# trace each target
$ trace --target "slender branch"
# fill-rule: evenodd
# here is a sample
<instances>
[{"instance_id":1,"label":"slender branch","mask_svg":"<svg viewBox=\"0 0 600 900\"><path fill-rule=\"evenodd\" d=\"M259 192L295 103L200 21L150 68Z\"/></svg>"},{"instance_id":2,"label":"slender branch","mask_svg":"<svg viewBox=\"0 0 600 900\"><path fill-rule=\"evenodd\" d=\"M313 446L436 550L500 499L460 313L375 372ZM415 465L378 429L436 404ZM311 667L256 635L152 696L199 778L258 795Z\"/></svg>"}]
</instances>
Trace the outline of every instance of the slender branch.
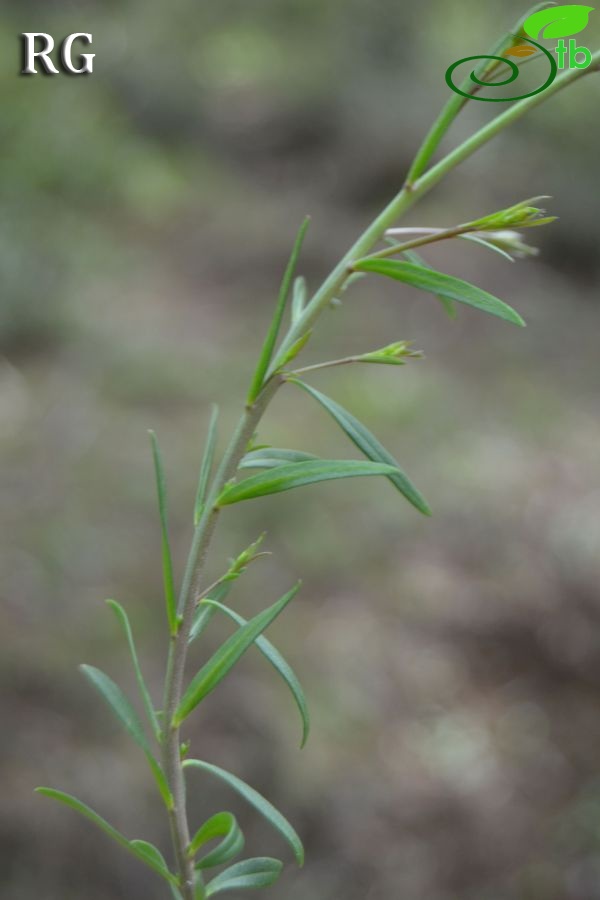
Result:
<instances>
[{"instance_id":1,"label":"slender branch","mask_svg":"<svg viewBox=\"0 0 600 900\"><path fill-rule=\"evenodd\" d=\"M544 91L526 99L513 103L509 108L479 130L425 173L412 185L405 185L396 196L364 232L322 284L305 308L303 313L286 335L268 372L268 376L273 375L279 366L279 361L295 342L307 332L322 311L343 288L346 281L352 273L352 265L355 260L365 256L408 209L427 193L447 174L491 140L504 129L561 90L582 77L600 68L600 49L593 54L590 66L584 69L573 69L560 76Z\"/></svg>"},{"instance_id":2,"label":"slender branch","mask_svg":"<svg viewBox=\"0 0 600 900\"><path fill-rule=\"evenodd\" d=\"M329 368L360 362L365 362L358 356L351 356L324 362L293 370L292 372L283 373L285 378L294 377L319 370Z\"/></svg>"},{"instance_id":3,"label":"slender branch","mask_svg":"<svg viewBox=\"0 0 600 900\"><path fill-rule=\"evenodd\" d=\"M355 261L354 266L366 259L384 259L410 249L453 238L479 230L476 226L464 225L443 230L441 229L434 233L430 233L406 242L398 244L394 244L372 254L360 260Z\"/></svg>"},{"instance_id":4,"label":"slender branch","mask_svg":"<svg viewBox=\"0 0 600 900\"><path fill-rule=\"evenodd\" d=\"M455 119L469 100L458 93L453 93L444 106L438 117L430 129L417 152L406 179L406 185L410 187L422 175L436 150ZM481 80L484 76L488 83L493 84L492 76L502 64L497 61L490 63L488 57L500 54L514 42L514 35L522 33L522 26L526 19L534 12L552 4L546 2L542 2L526 12L518 21L511 32L507 33L488 51L482 57L482 61L474 69L475 76ZM470 87L474 96L482 87L473 83L468 75L460 87L466 93Z\"/></svg>"}]
</instances>

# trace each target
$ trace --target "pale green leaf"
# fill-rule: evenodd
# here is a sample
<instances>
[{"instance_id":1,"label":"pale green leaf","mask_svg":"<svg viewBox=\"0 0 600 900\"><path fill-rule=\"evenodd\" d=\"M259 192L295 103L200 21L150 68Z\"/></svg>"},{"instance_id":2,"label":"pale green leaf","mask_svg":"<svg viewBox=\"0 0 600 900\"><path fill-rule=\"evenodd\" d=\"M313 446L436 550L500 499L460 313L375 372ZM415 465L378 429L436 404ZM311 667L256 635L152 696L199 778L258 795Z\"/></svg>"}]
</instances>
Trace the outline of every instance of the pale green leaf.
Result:
<instances>
[{"instance_id":1,"label":"pale green leaf","mask_svg":"<svg viewBox=\"0 0 600 900\"><path fill-rule=\"evenodd\" d=\"M355 417L339 404L313 387L298 379L290 379L291 383L296 384L318 401L329 413L359 450L375 463L384 463L392 467L392 471L386 476L412 505L425 515L431 515L431 511L425 499L404 473L394 458L383 446L375 436Z\"/></svg>"},{"instance_id":2,"label":"pale green leaf","mask_svg":"<svg viewBox=\"0 0 600 900\"><path fill-rule=\"evenodd\" d=\"M61 791L44 787L37 787L36 792L55 800L76 811L92 822L117 843L138 858L172 884L176 883L176 878L170 872L162 855L157 848L145 841L135 840L131 841L88 806L73 796Z\"/></svg>"},{"instance_id":3,"label":"pale green leaf","mask_svg":"<svg viewBox=\"0 0 600 900\"><path fill-rule=\"evenodd\" d=\"M253 404L263 387L265 379L277 340L287 301L298 260L310 220L306 218L300 227L282 282L274 315L262 349L247 399L249 405Z\"/></svg>"},{"instance_id":4,"label":"pale green leaf","mask_svg":"<svg viewBox=\"0 0 600 900\"><path fill-rule=\"evenodd\" d=\"M461 238L480 245L488 249L497 253L509 261L514 262L514 258L505 250L488 240L478 235L470 234L459 235Z\"/></svg>"},{"instance_id":5,"label":"pale green leaf","mask_svg":"<svg viewBox=\"0 0 600 900\"><path fill-rule=\"evenodd\" d=\"M240 482L226 486L217 501L217 506L223 506L320 482L352 477L398 474L398 467L387 464L354 460L322 460L318 459L303 462L283 465L266 471Z\"/></svg>"},{"instance_id":6,"label":"pale green leaf","mask_svg":"<svg viewBox=\"0 0 600 900\"><path fill-rule=\"evenodd\" d=\"M129 846L138 858L145 862L148 866L168 880L172 877L165 860L160 850L150 843L144 840L136 839L129 842Z\"/></svg>"},{"instance_id":7,"label":"pale green leaf","mask_svg":"<svg viewBox=\"0 0 600 900\"><path fill-rule=\"evenodd\" d=\"M225 677L256 639L282 611L299 590L299 583L274 604L256 616L229 638L213 655L192 680L183 697L175 714L173 724L178 726L203 699L214 690L221 680ZM204 604L210 605L209 599Z\"/></svg>"},{"instance_id":8,"label":"pale green leaf","mask_svg":"<svg viewBox=\"0 0 600 900\"><path fill-rule=\"evenodd\" d=\"M161 532L162 557L164 589L167 617L171 634L176 633L177 625L177 612L172 560L168 531L166 491L164 469L156 435L154 431L149 431L150 435L155 473Z\"/></svg>"},{"instance_id":9,"label":"pale green leaf","mask_svg":"<svg viewBox=\"0 0 600 900\"><path fill-rule=\"evenodd\" d=\"M281 861L266 857L245 860L230 867L221 873L206 886L206 898L227 891L258 888L270 886L278 879L283 867Z\"/></svg>"},{"instance_id":10,"label":"pale green leaf","mask_svg":"<svg viewBox=\"0 0 600 900\"><path fill-rule=\"evenodd\" d=\"M301 748L305 745L308 738L310 727L309 711L304 693L296 674L280 653L266 637L260 635L255 642L257 647L284 680L291 692L300 713L302 724L302 735ZM228 616L239 625L243 626L247 624L247 620L233 610L221 603L211 600L210 605L217 608Z\"/></svg>"},{"instance_id":11,"label":"pale green leaf","mask_svg":"<svg viewBox=\"0 0 600 900\"><path fill-rule=\"evenodd\" d=\"M294 450L273 448L265 448L267 449L254 450L246 454L241 461L238 468L241 469L258 468L263 469L273 468L285 464L318 459L314 454Z\"/></svg>"},{"instance_id":12,"label":"pale green leaf","mask_svg":"<svg viewBox=\"0 0 600 900\"><path fill-rule=\"evenodd\" d=\"M444 296L439 294L434 295L450 319L455 319L457 315L455 304L451 300ZM403 251L403 256L411 263L428 268L432 268L428 262L417 252L410 249Z\"/></svg>"},{"instance_id":13,"label":"pale green leaf","mask_svg":"<svg viewBox=\"0 0 600 900\"><path fill-rule=\"evenodd\" d=\"M386 259L366 259L355 264L357 269L385 276L425 291L443 296L451 300L463 303L522 327L525 323L519 314L507 304L485 291L465 281L425 267L402 261Z\"/></svg>"},{"instance_id":14,"label":"pale green leaf","mask_svg":"<svg viewBox=\"0 0 600 900\"><path fill-rule=\"evenodd\" d=\"M196 869L201 870L217 866L229 861L242 851L245 843L243 834L234 815L229 812L220 812L208 819L197 831L189 845L187 853L190 858L194 858L204 845L217 838L222 838L218 845L195 863Z\"/></svg>"},{"instance_id":15,"label":"pale green leaf","mask_svg":"<svg viewBox=\"0 0 600 900\"><path fill-rule=\"evenodd\" d=\"M292 300L292 324L296 324L303 312L308 298L308 293L306 281L303 276L298 276L295 280L293 289Z\"/></svg>"},{"instance_id":16,"label":"pale green leaf","mask_svg":"<svg viewBox=\"0 0 600 900\"><path fill-rule=\"evenodd\" d=\"M309 330L296 341L291 346L287 351L283 353L281 357L276 360L275 369L278 371L284 368L287 364L295 359L308 342L312 335L312 330Z\"/></svg>"},{"instance_id":17,"label":"pale green leaf","mask_svg":"<svg viewBox=\"0 0 600 900\"><path fill-rule=\"evenodd\" d=\"M213 405L203 454L194 509L194 525L197 526L206 502L209 482L213 464L216 440L217 436L217 428L219 413L219 406Z\"/></svg>"},{"instance_id":18,"label":"pale green leaf","mask_svg":"<svg viewBox=\"0 0 600 900\"><path fill-rule=\"evenodd\" d=\"M112 679L100 670L92 666L86 665L81 665L80 670L101 695L111 710L119 720L133 739L146 753L150 752L148 741L142 724L137 713L124 693Z\"/></svg>"},{"instance_id":19,"label":"pale green leaf","mask_svg":"<svg viewBox=\"0 0 600 900\"><path fill-rule=\"evenodd\" d=\"M141 671L131 627L128 616L124 608L114 600L110 599L105 602L112 609L120 623L126 637L139 690L150 724L157 739L160 739L160 727L150 695Z\"/></svg>"},{"instance_id":20,"label":"pale green leaf","mask_svg":"<svg viewBox=\"0 0 600 900\"><path fill-rule=\"evenodd\" d=\"M207 762L195 759L183 761L183 769L196 768L213 775L225 782L257 810L288 843L292 849L298 865L302 866L304 862L304 851L301 840L293 827L283 815L267 800L261 794L238 777L223 769Z\"/></svg>"}]
</instances>

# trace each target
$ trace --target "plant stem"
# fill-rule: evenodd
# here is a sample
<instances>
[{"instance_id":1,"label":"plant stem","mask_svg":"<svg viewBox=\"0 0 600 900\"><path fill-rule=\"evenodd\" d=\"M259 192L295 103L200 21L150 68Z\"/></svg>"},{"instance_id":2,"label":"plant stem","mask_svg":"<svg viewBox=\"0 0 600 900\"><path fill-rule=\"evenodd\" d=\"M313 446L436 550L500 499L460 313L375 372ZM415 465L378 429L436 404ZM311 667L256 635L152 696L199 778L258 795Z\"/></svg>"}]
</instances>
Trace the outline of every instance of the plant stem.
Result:
<instances>
[{"instance_id":1,"label":"plant stem","mask_svg":"<svg viewBox=\"0 0 600 900\"><path fill-rule=\"evenodd\" d=\"M196 528L183 579L178 606L179 626L170 643L166 674L162 748L164 770L173 798L173 804L169 812L172 837L183 900L195 900L194 865L187 855L190 833L187 817L184 776L180 751L180 730L172 723L181 699L190 632L193 625L196 595L199 589L199 577L217 522L219 509L214 505L223 487L234 475L250 441L268 405L284 378L275 375L281 358L308 330L322 311L343 287L352 270L352 264L359 258L368 254L397 220L448 173L518 118L562 88L600 66L600 51L596 51L589 69L568 71L541 93L516 103L432 167L413 184L407 183L396 196L363 233L323 283L294 325L289 329L267 373L265 385L255 401L245 409L214 478L204 510ZM442 120L443 131L439 125L433 138L430 133L427 153L432 152L451 120L447 108Z\"/></svg>"},{"instance_id":2,"label":"plant stem","mask_svg":"<svg viewBox=\"0 0 600 900\"><path fill-rule=\"evenodd\" d=\"M442 230L415 238L406 242L389 246L360 260L355 261L354 266L367 259L384 259L414 248L441 241L446 239L450 239L478 230L476 226L468 225L464 225Z\"/></svg>"},{"instance_id":3,"label":"plant stem","mask_svg":"<svg viewBox=\"0 0 600 900\"><path fill-rule=\"evenodd\" d=\"M347 279L352 273L352 264L356 259L366 256L376 243L384 238L386 231L394 225L397 220L446 175L511 124L573 82L600 68L600 49L593 54L590 66L584 69L571 69L560 76L545 90L531 97L516 102L439 161L413 184L405 184L402 189L360 237L322 284L305 308L303 313L286 335L268 372L268 376L277 371L279 361L295 342L306 333L321 312L342 289Z\"/></svg>"},{"instance_id":4,"label":"plant stem","mask_svg":"<svg viewBox=\"0 0 600 900\"><path fill-rule=\"evenodd\" d=\"M217 523L219 509L214 505L225 483L232 478L264 412L281 381L273 379L254 404L245 409L222 460L212 485L204 511L196 528L185 571L179 603L180 624L176 634L170 640L165 686L164 725L162 740L163 764L167 781L173 797L173 807L169 812L171 831L181 888L185 900L195 900L194 869L193 861L188 858L187 851L190 841L190 831L187 817L184 774L181 762L180 746L181 742L180 729L173 724L174 716L181 700L190 633L193 624L199 576Z\"/></svg>"},{"instance_id":5,"label":"plant stem","mask_svg":"<svg viewBox=\"0 0 600 900\"><path fill-rule=\"evenodd\" d=\"M459 94L453 93L448 100L430 129L417 152L406 179L406 183L409 187L421 176L444 136L455 119L469 100ZM526 12L518 21L511 32L506 33L494 46L481 57L482 61L474 68L474 73L479 79L485 74L490 84L494 83L490 78L502 63L497 61L490 63L489 57L499 55L513 43L515 35L522 34L522 26L525 21L532 13L549 5L547 2L542 2ZM470 86L473 96L481 87L473 83L468 75L460 87L465 93Z\"/></svg>"}]
</instances>

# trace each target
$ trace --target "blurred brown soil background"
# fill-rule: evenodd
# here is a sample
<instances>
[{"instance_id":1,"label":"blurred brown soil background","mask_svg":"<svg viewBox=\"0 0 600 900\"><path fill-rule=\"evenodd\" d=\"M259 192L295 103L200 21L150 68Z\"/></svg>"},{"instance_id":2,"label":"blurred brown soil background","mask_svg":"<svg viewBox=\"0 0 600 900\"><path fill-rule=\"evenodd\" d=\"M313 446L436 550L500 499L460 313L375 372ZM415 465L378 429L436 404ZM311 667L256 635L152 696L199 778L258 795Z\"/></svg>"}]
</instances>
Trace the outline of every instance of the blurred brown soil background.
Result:
<instances>
[{"instance_id":1,"label":"blurred brown soil background","mask_svg":"<svg viewBox=\"0 0 600 900\"><path fill-rule=\"evenodd\" d=\"M222 404L224 433L237 415L296 227L307 211L314 217L301 268L313 287L400 183L419 141L448 94L442 75L452 60L483 50L525 7L518 3L327 0L83 3L4 1L0 21L2 107L0 153L0 630L1 705L0 896L10 900L161 900L162 884L75 815L32 794L35 784L50 784L77 794L127 833L169 846L164 821L140 759L76 670L79 661L100 666L133 692L133 678L116 624L102 600L114 596L130 611L147 676L158 699L165 652L158 530L146 429L156 428L166 457L175 558L180 567L187 548L197 468L211 400ZM263 895L294 900L591 900L600 897L600 520L598 115L600 75L553 99L457 170L407 221L419 225L450 225L547 192L560 222L527 235L541 246L539 259L512 264L466 243L429 250L430 262L496 293L523 313L529 328L519 330L465 308L452 323L432 298L376 279L357 284L320 324L306 363L411 338L427 357L408 366L324 372L313 382L352 410L380 435L433 505L435 518L424 521L384 482L347 482L245 504L223 517L206 579L264 530L273 556L252 568L231 596L240 612L258 611L302 575L305 587L270 635L302 678L312 711L313 733L306 750L298 751L299 723L284 687L253 652L206 703L191 726L192 752L244 776L287 813L307 843L307 866L299 872L290 863L278 885ZM92 31L97 71L89 78L18 78L18 33ZM261 439L326 455L353 455L330 419L305 396L290 389L277 399L261 430ZM221 786L198 776L189 785L196 822L223 808L238 812L252 854L286 853L278 839ZM448 147L497 111L474 103L454 128ZM193 656L197 662L229 632L225 622ZM596 47L600 30L592 21L584 43Z\"/></svg>"}]
</instances>

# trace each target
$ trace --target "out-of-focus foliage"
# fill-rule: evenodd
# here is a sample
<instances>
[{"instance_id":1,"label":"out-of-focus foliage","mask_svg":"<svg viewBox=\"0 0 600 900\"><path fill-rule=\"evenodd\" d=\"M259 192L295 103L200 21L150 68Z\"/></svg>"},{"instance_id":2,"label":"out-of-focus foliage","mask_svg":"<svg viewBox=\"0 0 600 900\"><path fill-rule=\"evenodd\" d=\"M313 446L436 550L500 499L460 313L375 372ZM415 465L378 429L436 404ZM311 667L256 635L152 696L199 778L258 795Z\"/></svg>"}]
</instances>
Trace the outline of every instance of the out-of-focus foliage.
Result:
<instances>
[{"instance_id":1,"label":"out-of-focus foliage","mask_svg":"<svg viewBox=\"0 0 600 900\"><path fill-rule=\"evenodd\" d=\"M72 675L80 661L108 670L122 683L133 682L121 635L101 600L110 595L126 604L136 628L137 647L157 700L163 661L160 553L146 428L159 432L169 481L174 563L179 573L188 539L198 463L212 399L222 404L224 434L244 397L294 234L305 213L313 214L301 271L310 286L326 272L373 212L396 190L423 133L447 95L443 72L454 59L484 50L524 9L521 4L315 0L115 3L6 0L1 10L0 229L1 676L3 729L0 893L9 900L112 900L163 897L160 884L66 812L31 795L34 784L48 780L84 798L125 832L169 847L151 787L118 731L107 734L103 710L90 714L87 686ZM316 361L325 342L345 355L409 338L426 353L419 365L323 372L313 382L375 430L428 497L436 515L424 520L382 482L364 517L356 510L374 487L349 480L298 497L282 494L223 513L210 580L266 527L273 557L253 566L231 595L247 619L303 573L303 594L273 630L275 642L303 681L312 710L312 738L301 755L289 697L258 652L213 694L191 736L193 753L241 774L290 814L307 846L307 867L288 871L270 894L296 900L451 900L592 900L600 895L600 689L598 332L597 79L591 78L539 109L477 155L411 216L411 224L441 226L467 221L531 195L551 193L559 223L535 233L542 255L513 265L466 242L423 252L433 267L481 285L522 311L530 327L517 330L462 307L454 322L419 292L380 280L355 284L326 318L302 359ZM344 435L300 392L289 388L276 401L258 438L335 459L347 451ZM19 32L93 32L96 57L93 77L19 77ZM190 788L198 823L224 807L222 785L195 781ZM232 804L253 853L278 839L243 807ZM486 104L471 104L453 129L460 136L490 115ZM201 665L215 648L198 642L195 660ZM598 45L593 13L583 43ZM248 717L249 690L260 698Z\"/></svg>"}]
</instances>

